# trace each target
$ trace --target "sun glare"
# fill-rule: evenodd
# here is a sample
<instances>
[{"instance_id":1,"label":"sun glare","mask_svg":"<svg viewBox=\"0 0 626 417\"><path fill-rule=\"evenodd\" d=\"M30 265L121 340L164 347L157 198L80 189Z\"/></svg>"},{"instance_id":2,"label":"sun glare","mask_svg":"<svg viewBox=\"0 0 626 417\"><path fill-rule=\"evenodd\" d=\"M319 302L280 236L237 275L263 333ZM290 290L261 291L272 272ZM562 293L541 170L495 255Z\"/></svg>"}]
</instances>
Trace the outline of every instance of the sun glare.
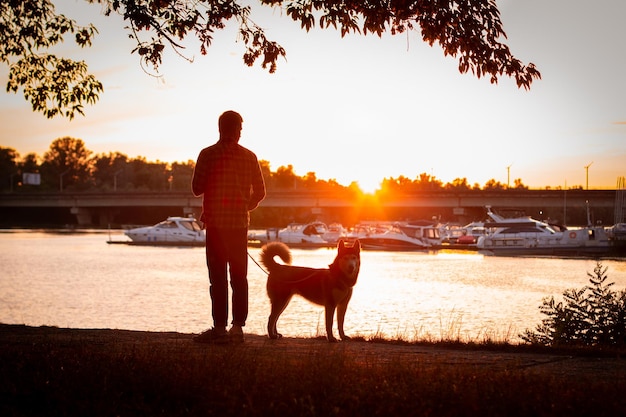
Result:
<instances>
[{"instance_id":1,"label":"sun glare","mask_svg":"<svg viewBox=\"0 0 626 417\"><path fill-rule=\"evenodd\" d=\"M360 189L366 194L374 194L376 190L380 188L381 182L383 180L377 180L372 178L368 178L366 179L361 179L357 181L356 181Z\"/></svg>"}]
</instances>

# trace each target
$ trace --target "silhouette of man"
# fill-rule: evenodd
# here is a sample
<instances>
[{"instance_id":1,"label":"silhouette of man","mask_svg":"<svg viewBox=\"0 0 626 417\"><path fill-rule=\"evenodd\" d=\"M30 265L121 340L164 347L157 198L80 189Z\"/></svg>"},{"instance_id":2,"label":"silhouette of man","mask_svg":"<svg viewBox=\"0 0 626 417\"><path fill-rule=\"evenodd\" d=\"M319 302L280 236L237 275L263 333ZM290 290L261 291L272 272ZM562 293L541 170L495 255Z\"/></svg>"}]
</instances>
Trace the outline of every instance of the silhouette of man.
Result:
<instances>
[{"instance_id":1,"label":"silhouette of man","mask_svg":"<svg viewBox=\"0 0 626 417\"><path fill-rule=\"evenodd\" d=\"M248 315L247 240L249 221L249 212L256 208L266 195L265 186L261 170L256 155L251 151L238 144L241 133L243 120L240 114L230 110L223 113L218 119L219 133L219 140L214 144L200 151L192 178L192 191L195 196L203 196L201 221L206 225L206 260L208 269L212 307L213 328L194 337L194 341L201 343L214 343L243 342L243 329ZM232 328L226 332L229 310L228 295L228 272L230 272L230 283L232 290Z\"/></svg>"}]
</instances>

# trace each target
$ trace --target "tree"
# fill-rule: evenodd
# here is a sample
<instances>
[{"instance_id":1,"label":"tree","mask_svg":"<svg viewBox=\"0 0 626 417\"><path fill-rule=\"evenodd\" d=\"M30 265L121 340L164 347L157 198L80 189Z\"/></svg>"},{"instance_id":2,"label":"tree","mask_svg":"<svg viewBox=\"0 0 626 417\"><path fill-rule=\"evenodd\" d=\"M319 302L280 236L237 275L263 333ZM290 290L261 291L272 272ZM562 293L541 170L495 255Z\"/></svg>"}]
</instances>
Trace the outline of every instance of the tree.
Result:
<instances>
[{"instance_id":1,"label":"tree","mask_svg":"<svg viewBox=\"0 0 626 417\"><path fill-rule=\"evenodd\" d=\"M96 187L100 189L112 189L116 191L123 187L125 177L124 174L128 161L127 155L117 152L110 152L107 154L102 154L96 155L93 159L93 177Z\"/></svg>"},{"instance_id":2,"label":"tree","mask_svg":"<svg viewBox=\"0 0 626 417\"><path fill-rule=\"evenodd\" d=\"M436 177L426 173L420 173L416 178L413 184L412 188L417 191L430 191L440 189L442 188L442 182L436 178Z\"/></svg>"},{"instance_id":3,"label":"tree","mask_svg":"<svg viewBox=\"0 0 626 417\"><path fill-rule=\"evenodd\" d=\"M554 297L544 298L539 311L546 316L534 330L527 330L520 336L528 343L547 346L594 346L605 347L626 345L626 290L616 291L612 289L614 282L608 282L607 267L603 267L600 261L596 261L596 265L593 274L587 273L590 284L580 289L570 289L563 292L563 300L557 302Z\"/></svg>"},{"instance_id":4,"label":"tree","mask_svg":"<svg viewBox=\"0 0 626 417\"><path fill-rule=\"evenodd\" d=\"M402 175L397 178L384 178L381 184L380 190L382 194L386 193L405 192L409 191L413 182L410 178L409 178Z\"/></svg>"},{"instance_id":5,"label":"tree","mask_svg":"<svg viewBox=\"0 0 626 417\"><path fill-rule=\"evenodd\" d=\"M498 181L494 179L490 179L485 183L484 188L486 190L502 190L506 188L506 186Z\"/></svg>"},{"instance_id":6,"label":"tree","mask_svg":"<svg viewBox=\"0 0 626 417\"><path fill-rule=\"evenodd\" d=\"M455 178L452 183L449 183L444 187L448 190L460 190L465 191L470 189L470 187L468 183L466 178Z\"/></svg>"},{"instance_id":7,"label":"tree","mask_svg":"<svg viewBox=\"0 0 626 417\"><path fill-rule=\"evenodd\" d=\"M309 189L313 189L317 187L315 186L318 185L318 180L315 172L308 172L302 179L303 184L305 188Z\"/></svg>"},{"instance_id":8,"label":"tree","mask_svg":"<svg viewBox=\"0 0 626 417\"><path fill-rule=\"evenodd\" d=\"M446 56L458 57L458 68L461 73L471 72L478 77L487 76L493 84L504 75L515 78L518 87L528 89L534 79L540 78L540 74L532 63L525 65L499 40L506 37L495 0L388 1L335 0L258 0L261 5L279 8L306 31L316 26L339 29L342 37L351 33L381 35L386 32L397 34L419 29L423 41L430 45L439 44ZM62 115L72 118L75 112L82 113L83 104L96 102L103 85L87 72L87 65L36 51L45 50L62 40L65 33L74 33L78 46L89 46L96 30L92 25L80 27L64 16L56 14L51 0L3 0L0 6L0 59L11 67L7 90L15 92L23 86L26 99L31 101L34 111L41 111L48 117ZM241 0L85 0L91 3L103 3L107 15L119 13L128 24L129 36L135 40L137 46L131 51L138 54L142 63L158 71L165 45L169 45L182 55L180 41L193 34L199 40L201 53L205 55L213 39L214 32L225 27L227 22L235 20L246 49L243 62L250 67L260 58L263 66L271 73L276 71L278 60L286 57L286 50L276 42L268 39L263 29L253 23L251 6L241 6Z\"/></svg>"},{"instance_id":9,"label":"tree","mask_svg":"<svg viewBox=\"0 0 626 417\"><path fill-rule=\"evenodd\" d=\"M172 190L185 191L189 191L193 173L195 163L189 159L186 163L175 162L171 164L170 173L171 182L170 185Z\"/></svg>"},{"instance_id":10,"label":"tree","mask_svg":"<svg viewBox=\"0 0 626 417\"><path fill-rule=\"evenodd\" d=\"M265 182L266 188L271 188L273 187L272 180L271 176L272 177L270 165L270 162L266 160L259 160L259 163L263 177Z\"/></svg>"},{"instance_id":11,"label":"tree","mask_svg":"<svg viewBox=\"0 0 626 417\"><path fill-rule=\"evenodd\" d=\"M288 165L287 167L283 166L279 167L273 177L274 177L275 181L274 182L276 187L286 189L292 189L297 188L297 177L295 173L292 165Z\"/></svg>"},{"instance_id":12,"label":"tree","mask_svg":"<svg viewBox=\"0 0 626 417\"><path fill-rule=\"evenodd\" d=\"M30 153L23 157L22 159L18 164L19 172L24 173L35 173L39 172L40 163L39 162L39 156L35 153Z\"/></svg>"},{"instance_id":13,"label":"tree","mask_svg":"<svg viewBox=\"0 0 626 417\"><path fill-rule=\"evenodd\" d=\"M75 33L75 41L80 47L91 46L91 39L97 30L92 25L85 27L77 26L74 21L54 13L54 7L50 0L3 0L0 4L0 62L7 64L10 69L6 90L10 92L17 92L20 88L24 88L24 98L32 104L33 111L43 113L46 117L51 118L57 115L62 115L71 119L78 113L83 114L83 103L95 103L103 89L103 85L87 72L87 65L83 62L77 62L70 59L60 58L52 54L41 52L63 41L65 33Z\"/></svg>"},{"instance_id":14,"label":"tree","mask_svg":"<svg viewBox=\"0 0 626 417\"><path fill-rule=\"evenodd\" d=\"M133 186L135 190L152 191L164 191L169 189L169 183L168 181L170 174L167 169L167 164L159 161L153 162L146 161L145 157L138 157L131 160L129 165L130 171L128 174L129 181Z\"/></svg>"},{"instance_id":15,"label":"tree","mask_svg":"<svg viewBox=\"0 0 626 417\"><path fill-rule=\"evenodd\" d=\"M18 168L17 159L19 158L19 154L12 148L8 148L0 147L0 191L13 190L16 176L17 178Z\"/></svg>"},{"instance_id":16,"label":"tree","mask_svg":"<svg viewBox=\"0 0 626 417\"><path fill-rule=\"evenodd\" d=\"M43 176L49 184L58 184L59 190L63 191L66 187L79 188L85 188L91 185L91 163L90 156L92 152L86 148L84 142L80 139L69 137L63 137L53 141L49 149L44 155L44 161L41 167Z\"/></svg>"},{"instance_id":17,"label":"tree","mask_svg":"<svg viewBox=\"0 0 626 417\"><path fill-rule=\"evenodd\" d=\"M514 188L518 190L527 190L529 186L525 186L523 183L521 178L519 178L514 180Z\"/></svg>"}]
</instances>

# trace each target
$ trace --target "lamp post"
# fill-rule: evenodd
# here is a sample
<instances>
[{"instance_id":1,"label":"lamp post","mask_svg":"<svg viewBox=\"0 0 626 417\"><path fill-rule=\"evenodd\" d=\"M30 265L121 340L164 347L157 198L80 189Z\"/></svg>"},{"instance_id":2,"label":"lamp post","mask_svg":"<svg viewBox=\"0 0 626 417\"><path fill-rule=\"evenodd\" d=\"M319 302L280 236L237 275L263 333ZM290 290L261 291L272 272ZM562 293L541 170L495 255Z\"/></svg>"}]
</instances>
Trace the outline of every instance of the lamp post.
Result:
<instances>
[{"instance_id":1,"label":"lamp post","mask_svg":"<svg viewBox=\"0 0 626 417\"><path fill-rule=\"evenodd\" d=\"M114 173L114 192L117 191L117 175L121 173L123 170L122 168Z\"/></svg>"},{"instance_id":2,"label":"lamp post","mask_svg":"<svg viewBox=\"0 0 626 417\"><path fill-rule=\"evenodd\" d=\"M567 184L567 180L565 180L564 193L563 215L563 225L567 225Z\"/></svg>"},{"instance_id":3,"label":"lamp post","mask_svg":"<svg viewBox=\"0 0 626 417\"><path fill-rule=\"evenodd\" d=\"M66 171L60 174L60 192L63 192L63 176L69 173L70 169L67 169Z\"/></svg>"},{"instance_id":4,"label":"lamp post","mask_svg":"<svg viewBox=\"0 0 626 417\"><path fill-rule=\"evenodd\" d=\"M593 161L584 167L586 171L586 188L588 191L588 177L589 168L593 163Z\"/></svg>"},{"instance_id":5,"label":"lamp post","mask_svg":"<svg viewBox=\"0 0 626 417\"><path fill-rule=\"evenodd\" d=\"M510 188L510 169L512 165L512 164L506 167L507 171L507 188Z\"/></svg>"}]
</instances>

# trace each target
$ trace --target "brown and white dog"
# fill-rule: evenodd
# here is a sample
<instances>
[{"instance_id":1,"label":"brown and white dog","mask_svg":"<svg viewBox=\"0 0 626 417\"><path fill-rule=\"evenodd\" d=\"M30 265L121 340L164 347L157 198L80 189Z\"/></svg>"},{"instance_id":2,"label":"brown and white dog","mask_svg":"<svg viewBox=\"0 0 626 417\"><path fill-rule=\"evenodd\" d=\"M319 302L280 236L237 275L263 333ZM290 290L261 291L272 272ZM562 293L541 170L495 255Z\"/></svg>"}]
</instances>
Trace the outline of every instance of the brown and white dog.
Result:
<instances>
[{"instance_id":1,"label":"brown and white dog","mask_svg":"<svg viewBox=\"0 0 626 417\"><path fill-rule=\"evenodd\" d=\"M343 326L348 304L352 295L353 288L357 281L360 267L360 244L357 239L352 246L348 246L341 240L338 245L336 258L328 269L320 269L296 266L291 265L291 252L285 244L278 242L271 242L263 247L260 256L261 262L269 272L267 283L267 293L271 303L271 311L268 321L268 336L274 340L283 336L277 332L277 320L286 307L294 294L298 294L312 302L325 307L325 323L328 342L337 342L333 334L333 322L336 309L339 335L342 340L350 339L345 335ZM274 256L279 256L285 264L279 264L274 260Z\"/></svg>"}]
</instances>

